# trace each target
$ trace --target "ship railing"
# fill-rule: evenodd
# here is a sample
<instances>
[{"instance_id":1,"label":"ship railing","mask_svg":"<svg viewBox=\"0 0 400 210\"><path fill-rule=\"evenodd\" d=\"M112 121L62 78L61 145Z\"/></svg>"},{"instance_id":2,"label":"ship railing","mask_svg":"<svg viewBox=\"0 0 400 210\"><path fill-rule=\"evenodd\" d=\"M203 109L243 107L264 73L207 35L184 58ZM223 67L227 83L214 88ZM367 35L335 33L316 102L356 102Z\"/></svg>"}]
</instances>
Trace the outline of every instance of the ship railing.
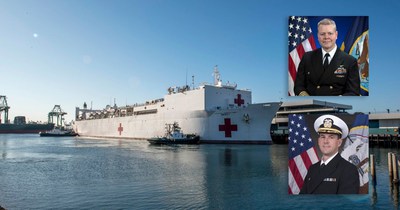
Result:
<instances>
[{"instance_id":1,"label":"ship railing","mask_svg":"<svg viewBox=\"0 0 400 210\"><path fill-rule=\"evenodd\" d=\"M111 118L120 117L131 116L141 114L146 114L155 113L158 111L154 108L149 109L151 110L147 110L146 107L147 106L155 105L164 101L164 98L160 98L154 100L148 101L144 103L139 104L137 103L133 105L126 106L120 107L111 107L109 106L102 110L98 110L78 109L79 113L77 115L76 119L79 120L87 120L98 119ZM143 110L135 110L135 108L139 108L140 107L145 107L145 109Z\"/></svg>"}]
</instances>

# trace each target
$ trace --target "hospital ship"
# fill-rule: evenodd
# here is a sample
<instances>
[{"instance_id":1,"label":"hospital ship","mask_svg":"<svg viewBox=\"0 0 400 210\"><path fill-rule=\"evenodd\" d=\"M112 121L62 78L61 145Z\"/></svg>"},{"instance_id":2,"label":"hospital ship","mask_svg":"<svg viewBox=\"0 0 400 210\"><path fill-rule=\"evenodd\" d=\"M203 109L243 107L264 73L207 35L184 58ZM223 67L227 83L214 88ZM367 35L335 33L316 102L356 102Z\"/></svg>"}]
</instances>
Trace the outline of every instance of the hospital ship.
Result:
<instances>
[{"instance_id":1,"label":"hospital ship","mask_svg":"<svg viewBox=\"0 0 400 210\"><path fill-rule=\"evenodd\" d=\"M108 106L101 110L88 109L86 104L81 108L77 107L74 126L74 130L82 137L128 139L146 139L158 136L163 136L165 132L165 125L173 123L177 123L184 133L200 135L200 143L224 143L259 144L268 144L272 143L270 133L271 122L280 106L280 102L252 103L252 94L250 89L238 89L236 84L222 84L219 71L216 65L213 72L214 80L214 84L203 84L195 88L191 88L187 85L180 87L172 87L168 88L168 93L162 98L151 100L141 104L122 106Z\"/></svg>"}]
</instances>

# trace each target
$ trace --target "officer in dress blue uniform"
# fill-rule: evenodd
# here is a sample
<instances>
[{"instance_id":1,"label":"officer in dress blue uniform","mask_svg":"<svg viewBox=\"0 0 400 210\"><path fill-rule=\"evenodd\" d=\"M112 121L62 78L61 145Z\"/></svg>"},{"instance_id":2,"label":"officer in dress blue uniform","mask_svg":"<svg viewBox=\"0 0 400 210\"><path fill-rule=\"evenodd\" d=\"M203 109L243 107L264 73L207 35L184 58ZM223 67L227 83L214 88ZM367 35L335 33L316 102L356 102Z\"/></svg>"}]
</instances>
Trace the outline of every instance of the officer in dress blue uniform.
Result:
<instances>
[{"instance_id":1,"label":"officer in dress blue uniform","mask_svg":"<svg viewBox=\"0 0 400 210\"><path fill-rule=\"evenodd\" d=\"M357 60L351 56L337 48L336 42L338 34L336 29L336 25L334 21L328 18L321 20L318 24L318 40L321 46L321 48L308 52L304 54L298 68L295 82L294 91L296 95L303 96L313 95L316 96L336 96L340 95L349 96L360 96L360 81Z\"/></svg>"},{"instance_id":2,"label":"officer in dress blue uniform","mask_svg":"<svg viewBox=\"0 0 400 210\"><path fill-rule=\"evenodd\" d=\"M345 122L336 116L330 115L325 115L318 117L314 124L314 127L317 133L319 133L318 141L318 145L322 154L321 160L310 167L305 178L304 183L299 194L358 194L359 190L359 175L356 166L342 158L339 152L339 148L348 134L348 128Z\"/></svg>"}]
</instances>

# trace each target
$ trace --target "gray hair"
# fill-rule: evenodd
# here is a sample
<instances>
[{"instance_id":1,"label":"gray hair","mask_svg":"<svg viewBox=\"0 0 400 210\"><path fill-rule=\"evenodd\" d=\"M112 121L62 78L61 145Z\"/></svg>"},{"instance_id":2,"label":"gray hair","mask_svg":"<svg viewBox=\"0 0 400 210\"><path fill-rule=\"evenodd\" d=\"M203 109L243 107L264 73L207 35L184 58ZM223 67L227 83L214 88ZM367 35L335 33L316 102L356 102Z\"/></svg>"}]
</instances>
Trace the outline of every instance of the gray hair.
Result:
<instances>
[{"instance_id":1,"label":"gray hair","mask_svg":"<svg viewBox=\"0 0 400 210\"><path fill-rule=\"evenodd\" d=\"M334 27L335 32L336 30L336 25L335 21L332 21L334 20L327 18L326 18L322 19L322 20L318 22L318 29L320 25L333 25Z\"/></svg>"}]
</instances>

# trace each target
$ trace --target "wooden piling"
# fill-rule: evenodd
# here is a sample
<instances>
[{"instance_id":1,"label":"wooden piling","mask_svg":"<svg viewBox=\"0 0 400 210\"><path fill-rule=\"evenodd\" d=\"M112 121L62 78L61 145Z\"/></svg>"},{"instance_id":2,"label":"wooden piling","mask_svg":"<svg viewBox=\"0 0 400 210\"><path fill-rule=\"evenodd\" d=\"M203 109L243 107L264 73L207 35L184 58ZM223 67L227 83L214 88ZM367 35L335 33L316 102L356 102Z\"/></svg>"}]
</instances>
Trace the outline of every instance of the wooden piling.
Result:
<instances>
[{"instance_id":1,"label":"wooden piling","mask_svg":"<svg viewBox=\"0 0 400 210\"><path fill-rule=\"evenodd\" d=\"M398 184L398 174L397 159L396 154L392 153L392 166L393 170L392 168L393 174L393 182L394 184Z\"/></svg>"},{"instance_id":2,"label":"wooden piling","mask_svg":"<svg viewBox=\"0 0 400 210\"><path fill-rule=\"evenodd\" d=\"M393 179L390 186L392 195L393 203L396 208L398 208L399 200L399 192L398 175L398 166L397 155L394 153L392 153L392 159L393 175Z\"/></svg>"},{"instance_id":3,"label":"wooden piling","mask_svg":"<svg viewBox=\"0 0 400 210\"><path fill-rule=\"evenodd\" d=\"M373 154L371 154L370 157L371 173L372 180L373 184L373 186L376 186L376 174L375 163L375 159Z\"/></svg>"},{"instance_id":4,"label":"wooden piling","mask_svg":"<svg viewBox=\"0 0 400 210\"><path fill-rule=\"evenodd\" d=\"M388 172L390 179L391 181L393 176L392 165L392 156L390 151L388 154Z\"/></svg>"}]
</instances>

